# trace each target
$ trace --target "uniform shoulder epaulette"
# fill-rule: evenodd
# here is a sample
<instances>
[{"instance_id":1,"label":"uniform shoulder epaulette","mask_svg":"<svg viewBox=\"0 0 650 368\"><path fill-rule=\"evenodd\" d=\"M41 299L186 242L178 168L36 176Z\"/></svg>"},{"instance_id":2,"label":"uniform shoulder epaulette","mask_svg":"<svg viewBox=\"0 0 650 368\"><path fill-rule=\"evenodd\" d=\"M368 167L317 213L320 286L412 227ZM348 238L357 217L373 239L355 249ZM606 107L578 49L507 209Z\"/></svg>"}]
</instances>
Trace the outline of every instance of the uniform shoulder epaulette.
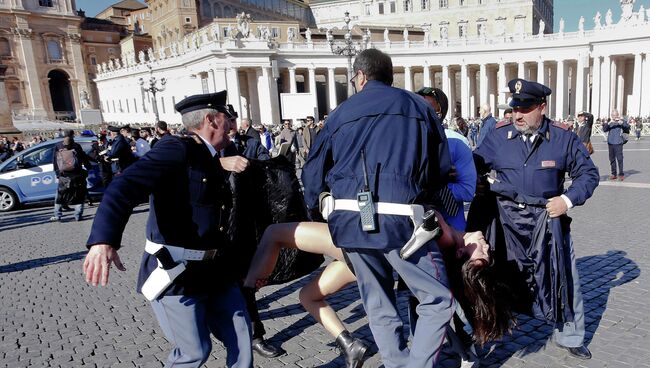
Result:
<instances>
[{"instance_id":1,"label":"uniform shoulder epaulette","mask_svg":"<svg viewBox=\"0 0 650 368\"><path fill-rule=\"evenodd\" d=\"M495 127L496 128L498 129L499 128L510 125L513 123L508 120L503 120L499 122L498 122Z\"/></svg>"},{"instance_id":2,"label":"uniform shoulder epaulette","mask_svg":"<svg viewBox=\"0 0 650 368\"><path fill-rule=\"evenodd\" d=\"M566 124L559 122L554 122L553 121L552 126L554 126L567 131L570 129L570 126Z\"/></svg>"}]
</instances>

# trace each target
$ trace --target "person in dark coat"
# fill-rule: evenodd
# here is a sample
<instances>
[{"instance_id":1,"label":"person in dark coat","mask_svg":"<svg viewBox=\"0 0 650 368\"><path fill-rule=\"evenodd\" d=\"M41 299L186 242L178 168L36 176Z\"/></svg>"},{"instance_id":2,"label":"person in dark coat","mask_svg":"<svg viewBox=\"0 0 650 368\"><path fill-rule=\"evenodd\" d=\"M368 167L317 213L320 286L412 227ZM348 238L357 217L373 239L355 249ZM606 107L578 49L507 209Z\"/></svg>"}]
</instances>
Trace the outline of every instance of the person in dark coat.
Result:
<instances>
[{"instance_id":1,"label":"person in dark coat","mask_svg":"<svg viewBox=\"0 0 650 368\"><path fill-rule=\"evenodd\" d=\"M131 148L130 138L127 138L131 130L128 124L121 127L108 127L108 129L111 133L113 139L111 143L111 148L105 156L112 162L112 171L115 176L119 175L131 165L136 159Z\"/></svg>"},{"instance_id":2,"label":"person in dark coat","mask_svg":"<svg viewBox=\"0 0 650 368\"><path fill-rule=\"evenodd\" d=\"M147 222L145 251L141 262L137 288L150 302L161 329L173 347L167 359L166 367L198 368L208 360L212 348L211 334L223 343L227 352L226 363L227 367L252 368L251 327L243 296L237 284L236 270L231 267L236 250L227 235L232 196L227 182L228 172L242 172L248 165L248 160L239 156L220 158L218 152L228 144L229 123L226 117L226 90L218 93L190 96L176 104L175 109L181 113L184 125L190 133L190 137L163 136L150 152L125 170L107 189L96 214L87 244L89 251L83 264L86 281L94 286L107 284L111 264L115 264L119 270L125 270L117 253L122 244L122 234L134 207L138 205L143 195L149 195L151 208Z\"/></svg>"},{"instance_id":3,"label":"person in dark coat","mask_svg":"<svg viewBox=\"0 0 650 368\"><path fill-rule=\"evenodd\" d=\"M507 253L506 260L516 260L513 272L503 273L507 280L524 285L522 300L529 296L532 300L531 313L555 324L555 342L575 357L588 360L592 355L584 344L585 328L583 299L579 289L580 285L569 227L570 220L566 214L569 209L583 204L593 193L599 182L599 174L586 149L576 134L570 131L566 125L553 122L544 115L547 97L552 93L551 89L541 84L521 79L513 79L508 84L513 97L510 103L514 111L514 122L502 121L496 127L473 152L479 176L496 169L496 178L492 180L493 191L497 193L498 215L506 241L494 241L485 231L489 242L496 247L495 252ZM468 230L486 230L475 225L475 221L469 218L484 218L486 211L475 211L473 202L468 221ZM540 257L559 249L554 256L539 258L537 263L532 261L536 254ZM573 181L565 191L564 183L567 172ZM564 275L569 282L556 282L555 275ZM557 311L556 300L562 300L563 311ZM542 226L549 231L537 231Z\"/></svg>"},{"instance_id":4,"label":"person in dark coat","mask_svg":"<svg viewBox=\"0 0 650 368\"><path fill-rule=\"evenodd\" d=\"M248 136L259 141L260 141L260 137L259 132L255 129L253 127L252 120L249 118L243 118L241 121L241 128L243 133L242 134L246 136Z\"/></svg>"},{"instance_id":5,"label":"person in dark coat","mask_svg":"<svg viewBox=\"0 0 650 368\"><path fill-rule=\"evenodd\" d=\"M593 153L593 147L591 141L592 130L594 121L593 115L588 112L584 111L578 114L578 117L576 133L581 141L585 146L590 155Z\"/></svg>"},{"instance_id":6,"label":"person in dark coat","mask_svg":"<svg viewBox=\"0 0 650 368\"><path fill-rule=\"evenodd\" d=\"M352 81L359 92L349 98L332 112L323 128L316 138L302 173L306 204L312 211L317 210L320 194L328 190L335 199L335 210L328 216L328 224L334 245L343 249L353 267L372 333L386 367L432 367L437 363L447 327L455 309L455 303L450 290L441 253L435 241L430 241L404 261L399 252L413 234L414 226L411 216L421 218L412 211L423 211L422 207L440 187L444 186L451 167L446 139L438 118L423 98L411 92L391 87L393 80L393 66L389 56L376 49L366 49L357 56L353 64L354 77ZM420 319L410 349L402 336L403 323L397 309L394 293L393 271L399 274L419 300ZM377 215L364 217L367 231L363 228L357 198L368 206L376 204ZM402 214L389 213L383 209L390 206Z\"/></svg>"},{"instance_id":7,"label":"person in dark coat","mask_svg":"<svg viewBox=\"0 0 650 368\"><path fill-rule=\"evenodd\" d=\"M87 187L86 178L88 174L83 167L91 171L91 166L89 158L80 145L74 142L74 130L68 130L64 132L64 139L54 147L53 156L53 163L54 171L58 181L57 191L55 197L54 214L51 218L51 221L60 221L62 217L62 212L63 206L74 205L74 217L77 222L82 219L84 207L84 202L87 195Z\"/></svg>"}]
</instances>

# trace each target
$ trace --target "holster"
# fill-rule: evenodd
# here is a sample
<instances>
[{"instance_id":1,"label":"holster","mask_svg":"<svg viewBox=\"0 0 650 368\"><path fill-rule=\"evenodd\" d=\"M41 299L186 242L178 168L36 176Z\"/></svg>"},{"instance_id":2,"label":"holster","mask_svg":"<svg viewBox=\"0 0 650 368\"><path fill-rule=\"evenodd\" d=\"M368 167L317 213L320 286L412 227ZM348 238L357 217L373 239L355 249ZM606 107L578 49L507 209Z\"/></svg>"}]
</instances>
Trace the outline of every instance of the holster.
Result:
<instances>
[{"instance_id":1,"label":"holster","mask_svg":"<svg viewBox=\"0 0 650 368\"><path fill-rule=\"evenodd\" d=\"M157 299L160 294L186 269L185 263L181 262L175 262L172 256L167 248L162 247L154 253L152 255L156 257L159 266L152 272L142 286L142 294L150 301Z\"/></svg>"}]
</instances>

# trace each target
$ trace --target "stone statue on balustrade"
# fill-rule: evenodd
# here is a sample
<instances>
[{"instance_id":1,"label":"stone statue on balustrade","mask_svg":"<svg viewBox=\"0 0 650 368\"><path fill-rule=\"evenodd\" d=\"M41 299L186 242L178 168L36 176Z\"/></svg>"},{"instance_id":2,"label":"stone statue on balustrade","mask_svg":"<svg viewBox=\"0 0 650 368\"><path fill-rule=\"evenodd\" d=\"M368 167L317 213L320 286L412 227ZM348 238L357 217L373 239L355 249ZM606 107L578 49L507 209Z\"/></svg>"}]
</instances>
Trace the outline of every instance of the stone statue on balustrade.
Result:
<instances>
[{"instance_id":1,"label":"stone statue on balustrade","mask_svg":"<svg viewBox=\"0 0 650 368\"><path fill-rule=\"evenodd\" d=\"M200 44L201 46L199 35L198 36L196 32L192 35L191 42L191 48L197 49L200 48Z\"/></svg>"},{"instance_id":2,"label":"stone statue on balustrade","mask_svg":"<svg viewBox=\"0 0 650 368\"><path fill-rule=\"evenodd\" d=\"M333 41L334 37L333 36L332 31L331 29L327 29L326 34L326 40L329 42Z\"/></svg>"},{"instance_id":3,"label":"stone statue on balustrade","mask_svg":"<svg viewBox=\"0 0 650 368\"><path fill-rule=\"evenodd\" d=\"M581 16L579 20L578 29L581 34L584 33L584 23L585 21L584 16Z\"/></svg>"},{"instance_id":4,"label":"stone statue on balustrade","mask_svg":"<svg viewBox=\"0 0 650 368\"><path fill-rule=\"evenodd\" d=\"M250 35L250 28L251 18L250 14L246 14L245 12L236 15L237 23L237 29L239 33L241 38L248 38Z\"/></svg>"},{"instance_id":5,"label":"stone statue on balustrade","mask_svg":"<svg viewBox=\"0 0 650 368\"><path fill-rule=\"evenodd\" d=\"M539 33L538 31L539 38L543 38L543 35L545 31L545 23L543 19L540 19L539 22Z\"/></svg>"},{"instance_id":6,"label":"stone statue on balustrade","mask_svg":"<svg viewBox=\"0 0 650 368\"><path fill-rule=\"evenodd\" d=\"M307 28L307 30L305 32L306 41L309 43L313 42L312 41L312 33L310 29L311 28Z\"/></svg>"},{"instance_id":7,"label":"stone statue on balustrade","mask_svg":"<svg viewBox=\"0 0 650 368\"><path fill-rule=\"evenodd\" d=\"M598 30L603 28L601 21L601 13L598 11L595 16L594 19L594 29Z\"/></svg>"},{"instance_id":8,"label":"stone statue on balustrade","mask_svg":"<svg viewBox=\"0 0 650 368\"><path fill-rule=\"evenodd\" d=\"M386 27L385 29L384 32L383 36L384 34L384 42L388 43L390 42L389 35L389 31Z\"/></svg>"},{"instance_id":9,"label":"stone statue on balustrade","mask_svg":"<svg viewBox=\"0 0 650 368\"><path fill-rule=\"evenodd\" d=\"M409 38L409 32L407 28L404 28L403 33L403 40L406 42L408 42Z\"/></svg>"},{"instance_id":10,"label":"stone statue on balustrade","mask_svg":"<svg viewBox=\"0 0 650 368\"><path fill-rule=\"evenodd\" d=\"M178 44L176 42L172 42L170 46L170 50L171 54L172 57L176 57L178 54Z\"/></svg>"},{"instance_id":11,"label":"stone statue on balustrade","mask_svg":"<svg viewBox=\"0 0 650 368\"><path fill-rule=\"evenodd\" d=\"M121 69L122 67L121 59L117 58L113 60L115 61L115 68L117 69Z\"/></svg>"},{"instance_id":12,"label":"stone statue on balustrade","mask_svg":"<svg viewBox=\"0 0 650 368\"><path fill-rule=\"evenodd\" d=\"M164 47L160 47L158 50L158 59L160 60L164 60L166 57L165 49Z\"/></svg>"},{"instance_id":13,"label":"stone statue on balustrade","mask_svg":"<svg viewBox=\"0 0 650 368\"><path fill-rule=\"evenodd\" d=\"M81 107L82 109L86 109L89 108L90 104L90 101L88 93L86 90L82 90L80 93L80 99Z\"/></svg>"},{"instance_id":14,"label":"stone statue on balustrade","mask_svg":"<svg viewBox=\"0 0 650 368\"><path fill-rule=\"evenodd\" d=\"M639 23L645 23L646 21L646 12L644 7L643 4L640 7L639 12L638 10L637 21Z\"/></svg>"},{"instance_id":15,"label":"stone statue on balustrade","mask_svg":"<svg viewBox=\"0 0 650 368\"><path fill-rule=\"evenodd\" d=\"M613 24L613 15L611 9L608 9L608 10L605 17L605 23L606 27L611 27Z\"/></svg>"},{"instance_id":16,"label":"stone statue on balustrade","mask_svg":"<svg viewBox=\"0 0 650 368\"><path fill-rule=\"evenodd\" d=\"M287 30L287 41L291 43L293 43L295 38L295 34L294 29L293 27L289 27Z\"/></svg>"},{"instance_id":17,"label":"stone statue on balustrade","mask_svg":"<svg viewBox=\"0 0 650 368\"><path fill-rule=\"evenodd\" d=\"M634 0L622 0L620 1L621 7L621 19L620 17L619 23L627 23L631 21L634 14L633 13Z\"/></svg>"},{"instance_id":18,"label":"stone statue on balustrade","mask_svg":"<svg viewBox=\"0 0 650 368\"><path fill-rule=\"evenodd\" d=\"M100 74L104 72L104 66L105 64L103 63L101 63L97 65L97 69Z\"/></svg>"},{"instance_id":19,"label":"stone statue on balustrade","mask_svg":"<svg viewBox=\"0 0 650 368\"><path fill-rule=\"evenodd\" d=\"M110 59L108 65L109 70L111 71L115 70L115 64L114 59Z\"/></svg>"},{"instance_id":20,"label":"stone statue on balustrade","mask_svg":"<svg viewBox=\"0 0 650 368\"><path fill-rule=\"evenodd\" d=\"M154 52L152 48L148 48L147 51L147 56L149 61L152 62L156 60L155 57Z\"/></svg>"},{"instance_id":21,"label":"stone statue on balustrade","mask_svg":"<svg viewBox=\"0 0 650 368\"><path fill-rule=\"evenodd\" d=\"M145 63L146 60L145 53L143 50L140 50L138 53L138 61L140 64Z\"/></svg>"},{"instance_id":22,"label":"stone statue on balustrade","mask_svg":"<svg viewBox=\"0 0 650 368\"><path fill-rule=\"evenodd\" d=\"M565 27L565 22L563 17L561 17L559 23L559 33L562 34L564 33Z\"/></svg>"},{"instance_id":23,"label":"stone statue on balustrade","mask_svg":"<svg viewBox=\"0 0 650 368\"><path fill-rule=\"evenodd\" d=\"M213 40L217 41L218 40L220 39L220 29L218 24L214 24L210 29Z\"/></svg>"},{"instance_id":24,"label":"stone statue on balustrade","mask_svg":"<svg viewBox=\"0 0 650 368\"><path fill-rule=\"evenodd\" d=\"M269 28L266 26L258 26L258 30L261 39L268 42L271 41L271 34Z\"/></svg>"}]
</instances>

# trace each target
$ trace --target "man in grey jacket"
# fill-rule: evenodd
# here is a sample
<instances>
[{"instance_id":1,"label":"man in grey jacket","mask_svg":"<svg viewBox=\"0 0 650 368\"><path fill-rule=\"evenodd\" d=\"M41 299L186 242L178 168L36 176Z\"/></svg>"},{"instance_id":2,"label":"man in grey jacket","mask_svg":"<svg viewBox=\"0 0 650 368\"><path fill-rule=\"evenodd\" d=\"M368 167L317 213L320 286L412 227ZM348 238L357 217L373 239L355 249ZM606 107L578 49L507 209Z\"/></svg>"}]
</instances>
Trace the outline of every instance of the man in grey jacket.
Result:
<instances>
[{"instance_id":1,"label":"man in grey jacket","mask_svg":"<svg viewBox=\"0 0 650 368\"><path fill-rule=\"evenodd\" d=\"M611 172L609 179L623 181L624 179L623 152L623 146L627 141L627 134L629 134L630 128L628 122L620 118L619 111L615 109L610 113L611 120L603 124L603 131L608 133L607 139ZM618 164L618 177L617 174L617 162Z\"/></svg>"}]
</instances>

